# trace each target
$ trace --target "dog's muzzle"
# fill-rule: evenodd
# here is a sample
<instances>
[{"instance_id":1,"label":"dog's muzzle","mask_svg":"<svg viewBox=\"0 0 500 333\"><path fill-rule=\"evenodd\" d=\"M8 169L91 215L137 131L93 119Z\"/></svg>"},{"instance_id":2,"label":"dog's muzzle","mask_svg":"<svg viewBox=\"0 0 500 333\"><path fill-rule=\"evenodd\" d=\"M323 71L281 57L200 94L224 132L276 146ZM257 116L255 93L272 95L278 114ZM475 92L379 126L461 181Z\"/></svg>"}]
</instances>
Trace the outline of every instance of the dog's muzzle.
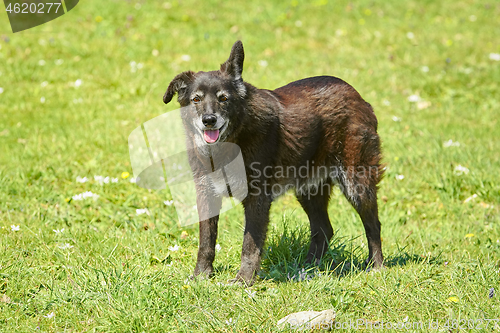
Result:
<instances>
[{"instance_id":1,"label":"dog's muzzle","mask_svg":"<svg viewBox=\"0 0 500 333\"><path fill-rule=\"evenodd\" d=\"M223 118L213 114L202 115L202 119L203 128L202 128L204 140L209 144L215 143L219 140L220 136L227 126L227 122Z\"/></svg>"}]
</instances>

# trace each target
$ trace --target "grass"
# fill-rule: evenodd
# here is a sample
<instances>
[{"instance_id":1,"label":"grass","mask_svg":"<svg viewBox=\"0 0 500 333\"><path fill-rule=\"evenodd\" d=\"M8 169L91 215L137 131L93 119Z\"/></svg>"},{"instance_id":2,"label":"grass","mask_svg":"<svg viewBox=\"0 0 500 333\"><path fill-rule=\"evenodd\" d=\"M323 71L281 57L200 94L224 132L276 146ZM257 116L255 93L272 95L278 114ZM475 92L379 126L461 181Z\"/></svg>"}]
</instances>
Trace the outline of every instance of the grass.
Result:
<instances>
[{"instance_id":1,"label":"grass","mask_svg":"<svg viewBox=\"0 0 500 333\"><path fill-rule=\"evenodd\" d=\"M498 137L500 63L489 56L500 52L499 4L486 1L309 1L197 2L191 1L149 2L134 1L84 1L63 17L42 26L16 34L10 33L6 14L0 14L0 184L0 331L5 332L67 332L196 332L277 332L276 321L295 311L335 309L338 324L361 319L371 322L428 322L438 320L441 329L453 329L453 323L477 326L480 320L499 318L500 223L500 141ZM131 171L126 137L139 124L179 106L174 103L165 107L160 99L171 79L181 71L216 69L227 57L233 41L242 39L246 52L244 79L261 88L275 88L302 77L326 74L337 76L352 84L375 109L388 170L378 192L386 270L366 273L359 264L368 256L361 220L337 190L333 194L329 210L336 234L327 255L319 266L305 267L302 260L308 245L307 217L289 193L273 204L261 280L250 289L224 285L238 270L244 220L241 207L221 215L215 278L207 281L187 281L195 265L198 237L197 226L178 227L173 207L164 205L169 193L141 189L120 175ZM98 194L98 199L68 200L86 190ZM118 183L99 184L94 174L118 178ZM498 331L499 327L485 322L481 331ZM407 100L412 94L421 97L419 104ZM136 215L136 209L148 208L150 214ZM76 183L77 176L91 178L87 183ZM448 139L461 145L444 147ZM469 173L461 173L457 166L467 167ZM497 293L491 298L487 295L492 287Z\"/></svg>"}]
</instances>

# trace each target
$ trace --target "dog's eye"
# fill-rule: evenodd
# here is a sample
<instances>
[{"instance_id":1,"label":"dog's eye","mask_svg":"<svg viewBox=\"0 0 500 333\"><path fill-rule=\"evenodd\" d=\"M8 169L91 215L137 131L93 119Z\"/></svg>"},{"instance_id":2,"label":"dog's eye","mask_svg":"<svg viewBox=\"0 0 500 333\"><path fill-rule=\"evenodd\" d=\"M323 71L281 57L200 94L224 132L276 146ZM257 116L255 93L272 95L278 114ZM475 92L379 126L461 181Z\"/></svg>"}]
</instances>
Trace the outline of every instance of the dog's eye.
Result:
<instances>
[{"instance_id":1,"label":"dog's eye","mask_svg":"<svg viewBox=\"0 0 500 333\"><path fill-rule=\"evenodd\" d=\"M219 101L223 102L227 101L227 97L223 95L222 95L219 97Z\"/></svg>"},{"instance_id":2,"label":"dog's eye","mask_svg":"<svg viewBox=\"0 0 500 333\"><path fill-rule=\"evenodd\" d=\"M202 100L197 96L195 97L191 100L195 103L198 103Z\"/></svg>"}]
</instances>

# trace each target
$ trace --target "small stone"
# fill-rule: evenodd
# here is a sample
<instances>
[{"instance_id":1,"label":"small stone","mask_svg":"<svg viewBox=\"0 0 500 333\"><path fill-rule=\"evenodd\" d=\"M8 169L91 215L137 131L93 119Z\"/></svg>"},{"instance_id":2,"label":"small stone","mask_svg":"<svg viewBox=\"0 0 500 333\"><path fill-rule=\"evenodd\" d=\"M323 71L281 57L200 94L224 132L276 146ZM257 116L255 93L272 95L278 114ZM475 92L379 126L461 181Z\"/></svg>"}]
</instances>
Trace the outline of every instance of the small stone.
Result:
<instances>
[{"instance_id":1,"label":"small stone","mask_svg":"<svg viewBox=\"0 0 500 333\"><path fill-rule=\"evenodd\" d=\"M334 325L335 321L336 314L334 310L328 309L330 310L318 311L308 311L298 312L290 314L279 320L277 324L279 328L288 328L296 330L307 330L332 329Z\"/></svg>"},{"instance_id":2,"label":"small stone","mask_svg":"<svg viewBox=\"0 0 500 333\"><path fill-rule=\"evenodd\" d=\"M4 293L0 299L0 302L7 303L11 303L11 299L6 295Z\"/></svg>"}]
</instances>

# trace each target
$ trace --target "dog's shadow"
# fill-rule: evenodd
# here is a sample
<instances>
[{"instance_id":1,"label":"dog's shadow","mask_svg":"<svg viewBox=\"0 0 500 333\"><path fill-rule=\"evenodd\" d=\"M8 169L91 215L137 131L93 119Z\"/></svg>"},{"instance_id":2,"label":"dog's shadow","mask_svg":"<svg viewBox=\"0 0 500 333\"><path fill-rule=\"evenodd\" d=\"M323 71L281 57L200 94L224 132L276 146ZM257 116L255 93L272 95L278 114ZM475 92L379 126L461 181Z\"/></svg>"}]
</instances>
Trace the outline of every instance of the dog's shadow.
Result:
<instances>
[{"instance_id":1,"label":"dog's shadow","mask_svg":"<svg viewBox=\"0 0 500 333\"><path fill-rule=\"evenodd\" d=\"M280 283L305 281L324 274L332 274L341 277L366 271L367 267L365 260L368 253L368 249L354 245L355 238L340 237L334 236L327 251L319 262L312 264L305 263L310 240L309 232L305 229L299 228L295 229L289 228L285 225L282 234L272 233L267 242L262 261L259 277L264 280L272 280ZM393 255L386 258L383 265L387 268L412 264L441 264L440 255L425 257L415 254L410 254L403 248Z\"/></svg>"}]
</instances>

